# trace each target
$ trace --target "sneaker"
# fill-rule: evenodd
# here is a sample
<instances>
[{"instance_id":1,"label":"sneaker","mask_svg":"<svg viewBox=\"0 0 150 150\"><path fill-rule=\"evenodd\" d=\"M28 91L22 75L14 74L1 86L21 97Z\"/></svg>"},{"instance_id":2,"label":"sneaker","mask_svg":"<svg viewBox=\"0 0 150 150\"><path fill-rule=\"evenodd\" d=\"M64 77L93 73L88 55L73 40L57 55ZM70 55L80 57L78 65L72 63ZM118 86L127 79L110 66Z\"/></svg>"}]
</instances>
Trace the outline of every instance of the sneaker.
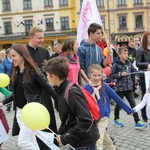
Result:
<instances>
[{"instance_id":1,"label":"sneaker","mask_svg":"<svg viewBox=\"0 0 150 150\"><path fill-rule=\"evenodd\" d=\"M114 119L114 124L118 127L124 127L124 124L122 123L120 119L116 119L115 121Z\"/></svg>"},{"instance_id":2,"label":"sneaker","mask_svg":"<svg viewBox=\"0 0 150 150\"><path fill-rule=\"evenodd\" d=\"M135 129L142 129L148 126L146 125L148 124L145 124L141 121L138 121L135 125Z\"/></svg>"}]
</instances>

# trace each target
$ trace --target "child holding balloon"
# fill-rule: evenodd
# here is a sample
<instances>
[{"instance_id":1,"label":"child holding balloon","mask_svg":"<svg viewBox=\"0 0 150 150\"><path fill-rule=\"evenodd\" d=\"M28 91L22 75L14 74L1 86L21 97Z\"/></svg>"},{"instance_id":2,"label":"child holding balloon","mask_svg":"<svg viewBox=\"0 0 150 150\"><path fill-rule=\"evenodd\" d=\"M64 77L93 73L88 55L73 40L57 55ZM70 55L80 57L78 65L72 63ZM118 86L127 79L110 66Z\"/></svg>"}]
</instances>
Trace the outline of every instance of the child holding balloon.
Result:
<instances>
[{"instance_id":1,"label":"child holding balloon","mask_svg":"<svg viewBox=\"0 0 150 150\"><path fill-rule=\"evenodd\" d=\"M3 104L7 104L9 102L13 100L14 107L15 113L15 117L20 128L18 139L18 145L21 149L26 150L40 150L35 136L32 130L26 126L22 120L21 113L23 108L27 103L34 102L38 102L43 104L44 106L44 103L41 97L42 93L42 88L49 93L49 94L56 102L58 97L53 88L48 82L45 76L42 72L37 66L36 64L31 57L29 52L25 45L21 44L17 44L17 45L12 46L10 51L12 60L13 62L13 67L11 79L13 87L13 99L10 97L3 101Z\"/></svg>"}]
</instances>

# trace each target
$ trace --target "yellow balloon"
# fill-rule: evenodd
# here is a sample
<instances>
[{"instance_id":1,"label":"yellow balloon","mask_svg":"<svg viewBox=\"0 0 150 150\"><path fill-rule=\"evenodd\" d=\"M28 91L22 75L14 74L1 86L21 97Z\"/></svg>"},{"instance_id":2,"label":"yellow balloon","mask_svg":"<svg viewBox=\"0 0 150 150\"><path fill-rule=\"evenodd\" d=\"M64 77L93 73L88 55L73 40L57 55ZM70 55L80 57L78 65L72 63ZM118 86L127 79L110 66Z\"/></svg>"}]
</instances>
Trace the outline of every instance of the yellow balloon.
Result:
<instances>
[{"instance_id":1,"label":"yellow balloon","mask_svg":"<svg viewBox=\"0 0 150 150\"><path fill-rule=\"evenodd\" d=\"M49 126L50 122L50 116L48 111L45 106L39 103L35 102L33 102L26 104L23 108L21 114L22 120L24 124L28 127L33 130L41 130L45 129Z\"/></svg>"},{"instance_id":2,"label":"yellow balloon","mask_svg":"<svg viewBox=\"0 0 150 150\"><path fill-rule=\"evenodd\" d=\"M108 52L108 48L106 48L108 47L104 48L103 53L103 54L106 58Z\"/></svg>"},{"instance_id":3,"label":"yellow balloon","mask_svg":"<svg viewBox=\"0 0 150 150\"><path fill-rule=\"evenodd\" d=\"M4 88L5 87L9 85L10 81L10 79L8 75L4 73L0 73L0 87Z\"/></svg>"}]
</instances>

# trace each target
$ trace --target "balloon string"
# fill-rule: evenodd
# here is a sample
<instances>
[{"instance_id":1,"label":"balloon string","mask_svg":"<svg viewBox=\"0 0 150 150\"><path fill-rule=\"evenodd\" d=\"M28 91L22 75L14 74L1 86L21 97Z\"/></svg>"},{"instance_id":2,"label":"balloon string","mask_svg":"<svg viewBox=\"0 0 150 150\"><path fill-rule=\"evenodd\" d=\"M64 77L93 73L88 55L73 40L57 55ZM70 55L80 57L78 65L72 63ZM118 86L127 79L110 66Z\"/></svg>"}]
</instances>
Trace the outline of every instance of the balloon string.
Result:
<instances>
[{"instance_id":1,"label":"balloon string","mask_svg":"<svg viewBox=\"0 0 150 150\"><path fill-rule=\"evenodd\" d=\"M53 133L54 133L55 137L56 136L58 135L48 127L46 128ZM72 148L73 150L77 150L69 144L68 144L70 148ZM56 140L56 137L55 138Z\"/></svg>"}]
</instances>

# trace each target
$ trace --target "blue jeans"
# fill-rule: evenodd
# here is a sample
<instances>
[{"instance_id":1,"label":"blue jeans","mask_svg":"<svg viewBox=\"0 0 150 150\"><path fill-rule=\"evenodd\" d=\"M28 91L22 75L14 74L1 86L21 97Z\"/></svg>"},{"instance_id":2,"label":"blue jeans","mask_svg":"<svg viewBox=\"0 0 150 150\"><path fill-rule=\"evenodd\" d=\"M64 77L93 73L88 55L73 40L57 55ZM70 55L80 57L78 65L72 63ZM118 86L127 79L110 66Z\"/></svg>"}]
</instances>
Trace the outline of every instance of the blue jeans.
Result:
<instances>
[{"instance_id":1,"label":"blue jeans","mask_svg":"<svg viewBox=\"0 0 150 150\"><path fill-rule=\"evenodd\" d=\"M76 150L97 150L97 148L96 144L93 145L85 147L78 147L74 149ZM69 148L69 150L74 150L71 148Z\"/></svg>"}]
</instances>

